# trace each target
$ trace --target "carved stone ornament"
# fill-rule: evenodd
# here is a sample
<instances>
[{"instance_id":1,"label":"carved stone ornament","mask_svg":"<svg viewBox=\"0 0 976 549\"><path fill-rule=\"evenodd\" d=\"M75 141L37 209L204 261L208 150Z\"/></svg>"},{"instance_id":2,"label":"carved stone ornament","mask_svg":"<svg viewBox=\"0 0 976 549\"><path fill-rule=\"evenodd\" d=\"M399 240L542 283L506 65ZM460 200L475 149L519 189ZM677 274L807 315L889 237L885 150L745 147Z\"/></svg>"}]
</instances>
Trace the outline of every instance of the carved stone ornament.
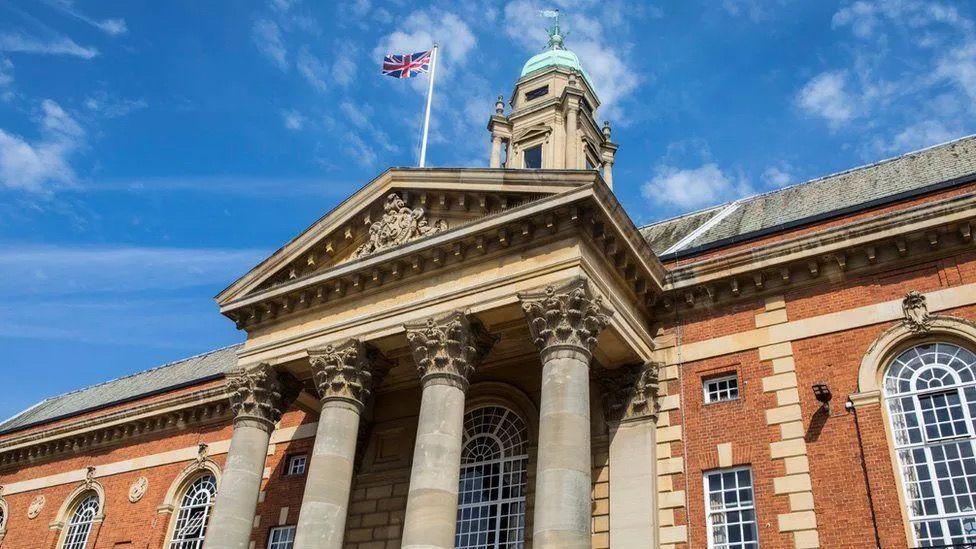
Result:
<instances>
[{"instance_id":1,"label":"carved stone ornament","mask_svg":"<svg viewBox=\"0 0 976 549\"><path fill-rule=\"evenodd\" d=\"M609 323L611 312L602 302L602 297L591 298L586 281L582 279L577 279L561 287L548 286L544 292L518 295L527 318L531 335L537 347L542 351L564 347L573 347L589 353L595 345L599 335Z\"/></svg>"},{"instance_id":2,"label":"carved stone ornament","mask_svg":"<svg viewBox=\"0 0 976 549\"><path fill-rule=\"evenodd\" d=\"M659 364L652 362L621 367L614 370L601 370L599 379L607 421L619 422L643 418L656 419L659 412L658 394L659 390Z\"/></svg>"},{"instance_id":3,"label":"carved stone ornament","mask_svg":"<svg viewBox=\"0 0 976 549\"><path fill-rule=\"evenodd\" d=\"M94 479L96 468L93 466L88 466L86 470L86 478L84 482L87 488L91 488L95 481Z\"/></svg>"},{"instance_id":4,"label":"carved stone ornament","mask_svg":"<svg viewBox=\"0 0 976 549\"><path fill-rule=\"evenodd\" d=\"M198 454L196 458L196 464L197 468L202 468L204 464L209 458L209 448L208 444L204 443L199 443L198 448Z\"/></svg>"},{"instance_id":5,"label":"carved stone ornament","mask_svg":"<svg viewBox=\"0 0 976 549\"><path fill-rule=\"evenodd\" d=\"M322 401L333 400L344 400L352 403L362 410L365 406L374 387L379 386L387 362L376 348L359 340L352 339L337 345L330 345L320 350L310 351L310 360L314 383Z\"/></svg>"},{"instance_id":6,"label":"carved stone ornament","mask_svg":"<svg viewBox=\"0 0 976 549\"><path fill-rule=\"evenodd\" d=\"M42 495L38 495L33 499L28 508L27 513L28 518L32 520L36 518L40 514L46 502L46 498Z\"/></svg>"},{"instance_id":7,"label":"carved stone ornament","mask_svg":"<svg viewBox=\"0 0 976 549\"><path fill-rule=\"evenodd\" d=\"M914 332L928 332L931 328L931 317L927 308L926 297L918 291L913 290L906 295L902 303L904 317L903 324L910 330Z\"/></svg>"},{"instance_id":8,"label":"carved stone ornament","mask_svg":"<svg viewBox=\"0 0 976 549\"><path fill-rule=\"evenodd\" d=\"M261 364L250 369L239 369L229 377L228 383L231 405L235 413L235 422L245 419L250 419L265 423L269 429L279 421L284 410L298 393L298 388L283 382L281 377L270 364Z\"/></svg>"},{"instance_id":9,"label":"carved stone ornament","mask_svg":"<svg viewBox=\"0 0 976 549\"><path fill-rule=\"evenodd\" d=\"M128 493L128 499L131 503L135 503L141 500L148 490L149 482L145 476L141 476L131 484Z\"/></svg>"},{"instance_id":10,"label":"carved stone ornament","mask_svg":"<svg viewBox=\"0 0 976 549\"><path fill-rule=\"evenodd\" d=\"M400 245L447 229L447 224L442 220L430 225L422 208L410 209L398 195L390 193L384 206L384 213L381 218L370 225L368 241L357 248L353 254L353 258L358 258Z\"/></svg>"},{"instance_id":11,"label":"carved stone ornament","mask_svg":"<svg viewBox=\"0 0 976 549\"><path fill-rule=\"evenodd\" d=\"M445 379L465 390L470 375L496 342L498 338L488 333L481 322L460 312L455 312L439 319L432 318L421 324L406 325L407 338L423 383L436 379Z\"/></svg>"}]
</instances>

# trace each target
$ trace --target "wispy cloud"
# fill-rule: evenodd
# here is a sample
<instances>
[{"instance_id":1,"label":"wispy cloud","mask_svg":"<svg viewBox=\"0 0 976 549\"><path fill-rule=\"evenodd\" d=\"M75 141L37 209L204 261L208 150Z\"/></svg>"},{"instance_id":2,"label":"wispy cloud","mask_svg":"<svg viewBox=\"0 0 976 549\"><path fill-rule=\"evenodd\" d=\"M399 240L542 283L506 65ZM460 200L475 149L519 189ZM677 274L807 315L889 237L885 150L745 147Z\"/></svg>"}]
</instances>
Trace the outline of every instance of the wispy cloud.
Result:
<instances>
[{"instance_id":1,"label":"wispy cloud","mask_svg":"<svg viewBox=\"0 0 976 549\"><path fill-rule=\"evenodd\" d=\"M34 192L44 192L61 185L69 185L75 183L75 173L70 164L70 157L84 144L85 132L75 120L54 101L44 100L41 105L42 112L39 123L41 137L33 142L0 128L0 185L12 189Z\"/></svg>"},{"instance_id":2,"label":"wispy cloud","mask_svg":"<svg viewBox=\"0 0 976 549\"><path fill-rule=\"evenodd\" d=\"M177 193L188 193L253 197L297 197L310 196L339 199L344 198L357 189L361 182L329 180L321 178L281 178L269 177L265 178L246 175L193 175L174 177L108 179L97 179L83 186L79 185L70 189L79 192Z\"/></svg>"},{"instance_id":3,"label":"wispy cloud","mask_svg":"<svg viewBox=\"0 0 976 549\"><path fill-rule=\"evenodd\" d=\"M834 128L838 127L854 118L855 114L854 99L847 90L847 75L844 71L822 72L807 82L799 92L796 99L799 106L802 110L811 115L823 118Z\"/></svg>"},{"instance_id":4,"label":"wispy cloud","mask_svg":"<svg viewBox=\"0 0 976 549\"><path fill-rule=\"evenodd\" d=\"M642 195L648 200L657 204L672 205L685 210L718 204L752 193L752 189L745 179L726 172L714 163L708 163L694 168L680 168L666 165L658 166L653 177L641 187Z\"/></svg>"},{"instance_id":5,"label":"wispy cloud","mask_svg":"<svg viewBox=\"0 0 976 549\"><path fill-rule=\"evenodd\" d=\"M49 296L111 293L118 294L151 290L172 290L191 287L227 284L261 260L267 251L254 249L111 247L13 246L0 248L0 270L6 274L0 278L0 296L7 297L37 295Z\"/></svg>"},{"instance_id":6,"label":"wispy cloud","mask_svg":"<svg viewBox=\"0 0 976 549\"><path fill-rule=\"evenodd\" d=\"M283 123L286 129L297 131L303 128L307 120L299 111L291 109L293 110L287 110L282 112Z\"/></svg>"},{"instance_id":7,"label":"wispy cloud","mask_svg":"<svg viewBox=\"0 0 976 549\"><path fill-rule=\"evenodd\" d=\"M98 50L92 47L80 46L67 36L58 36L48 39L44 39L19 33L6 32L0 34L0 51L36 54L73 56L85 59L91 59L98 55Z\"/></svg>"},{"instance_id":8,"label":"wispy cloud","mask_svg":"<svg viewBox=\"0 0 976 549\"><path fill-rule=\"evenodd\" d=\"M148 107L147 101L143 99L137 99L117 98L104 91L100 91L91 95L85 99L84 104L87 109L92 112L108 118L119 118Z\"/></svg>"},{"instance_id":9,"label":"wispy cloud","mask_svg":"<svg viewBox=\"0 0 976 549\"><path fill-rule=\"evenodd\" d=\"M88 16L75 9L71 2L66 0L44 0L44 3L68 15L104 32L109 35L114 36L125 34L128 30L125 20L121 18L117 18L95 19Z\"/></svg>"},{"instance_id":10,"label":"wispy cloud","mask_svg":"<svg viewBox=\"0 0 976 549\"><path fill-rule=\"evenodd\" d=\"M252 25L252 40L260 52L276 66L282 70L288 70L287 49L283 40L280 27L273 21L266 19L259 19Z\"/></svg>"}]
</instances>

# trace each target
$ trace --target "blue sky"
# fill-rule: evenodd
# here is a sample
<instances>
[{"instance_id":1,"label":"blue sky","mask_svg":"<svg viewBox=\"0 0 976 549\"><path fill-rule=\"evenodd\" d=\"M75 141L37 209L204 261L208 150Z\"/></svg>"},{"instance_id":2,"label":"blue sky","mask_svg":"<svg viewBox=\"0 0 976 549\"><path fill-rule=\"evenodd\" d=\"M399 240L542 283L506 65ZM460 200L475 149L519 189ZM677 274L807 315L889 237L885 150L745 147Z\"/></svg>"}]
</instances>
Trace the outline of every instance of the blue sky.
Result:
<instances>
[{"instance_id":1,"label":"blue sky","mask_svg":"<svg viewBox=\"0 0 976 549\"><path fill-rule=\"evenodd\" d=\"M598 117L611 121L620 148L615 169L616 193L638 224L786 185L969 134L976 125L976 8L972 3L913 0L807 1L793 0L607 1L411 2L278 0L246 2L109 2L57 0L0 0L0 371L0 417L8 416L41 398L242 340L230 321L218 315L211 296L389 165L414 165L426 80L398 81L378 75L383 51L425 49L436 39L442 46L428 163L434 166L485 166L488 156L487 117L498 93L509 94L523 62L546 44L541 8L560 7L570 33L566 45L578 53L604 103Z\"/></svg>"}]
</instances>

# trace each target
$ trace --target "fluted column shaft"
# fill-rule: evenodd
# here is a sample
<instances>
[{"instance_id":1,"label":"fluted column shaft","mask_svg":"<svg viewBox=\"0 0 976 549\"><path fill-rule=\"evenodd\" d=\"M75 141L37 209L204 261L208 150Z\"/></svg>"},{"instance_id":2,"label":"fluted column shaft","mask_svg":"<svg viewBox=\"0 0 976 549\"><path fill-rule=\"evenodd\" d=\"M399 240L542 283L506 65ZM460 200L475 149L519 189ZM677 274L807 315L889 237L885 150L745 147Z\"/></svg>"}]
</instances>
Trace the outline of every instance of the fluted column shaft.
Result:
<instances>
[{"instance_id":1,"label":"fluted column shaft","mask_svg":"<svg viewBox=\"0 0 976 549\"><path fill-rule=\"evenodd\" d=\"M465 397L469 376L494 343L494 339L486 333L480 323L460 313L453 313L445 318L407 327L407 337L420 373L423 387L415 447L410 479L402 544L403 548L423 549L438 548L449 549L454 547Z\"/></svg>"},{"instance_id":2,"label":"fluted column shaft","mask_svg":"<svg viewBox=\"0 0 976 549\"><path fill-rule=\"evenodd\" d=\"M591 350L599 333L608 324L608 315L600 300L591 298L584 281L577 280L561 288L548 287L544 293L519 295L543 364L539 428L539 438L533 531L533 546L539 548L586 548L591 546L591 460L589 374Z\"/></svg>"},{"instance_id":3,"label":"fluted column shaft","mask_svg":"<svg viewBox=\"0 0 976 549\"><path fill-rule=\"evenodd\" d=\"M310 460L294 545L295 549L337 549L342 548L355 462L355 457L361 414L373 388L379 383L381 371L379 367L382 360L378 352L358 340L350 340L340 345L309 353L314 381L322 403L315 441Z\"/></svg>"},{"instance_id":4,"label":"fluted column shaft","mask_svg":"<svg viewBox=\"0 0 976 549\"><path fill-rule=\"evenodd\" d=\"M270 365L263 364L253 369L237 371L228 381L231 392L231 404L236 414L231 442L221 477L221 482L206 536L205 549L248 549L255 513L265 466L270 436L285 407L297 391L282 384L278 375Z\"/></svg>"}]
</instances>

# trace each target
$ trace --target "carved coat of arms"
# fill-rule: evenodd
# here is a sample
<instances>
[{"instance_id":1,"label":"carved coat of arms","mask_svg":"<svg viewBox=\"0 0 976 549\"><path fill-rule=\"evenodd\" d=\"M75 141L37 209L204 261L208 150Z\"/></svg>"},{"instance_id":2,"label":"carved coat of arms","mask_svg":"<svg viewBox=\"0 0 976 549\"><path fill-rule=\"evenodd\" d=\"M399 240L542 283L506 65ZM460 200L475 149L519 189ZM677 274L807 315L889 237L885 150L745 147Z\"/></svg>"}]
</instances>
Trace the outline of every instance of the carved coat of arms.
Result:
<instances>
[{"instance_id":1,"label":"carved coat of arms","mask_svg":"<svg viewBox=\"0 0 976 549\"><path fill-rule=\"evenodd\" d=\"M424 210L420 208L410 209L398 195L390 193L384 206L384 215L370 226L368 241L359 246L353 254L354 259L406 243L419 238L445 230L447 226L446 222L439 221L432 225L427 221Z\"/></svg>"},{"instance_id":2,"label":"carved coat of arms","mask_svg":"<svg viewBox=\"0 0 976 549\"><path fill-rule=\"evenodd\" d=\"M28 508L27 515L29 519L35 519L39 515L45 504L46 500L43 495L38 495L33 499Z\"/></svg>"},{"instance_id":3,"label":"carved coat of arms","mask_svg":"<svg viewBox=\"0 0 976 549\"><path fill-rule=\"evenodd\" d=\"M141 476L133 482L129 489L128 498L130 502L135 503L142 499L148 489L149 483L148 479L144 476Z\"/></svg>"},{"instance_id":4,"label":"carved coat of arms","mask_svg":"<svg viewBox=\"0 0 976 549\"><path fill-rule=\"evenodd\" d=\"M919 292L913 290L908 293L904 299L902 305L904 317L903 324L910 330L914 332L921 332L928 331L931 326L931 319L928 310L925 296Z\"/></svg>"}]
</instances>

